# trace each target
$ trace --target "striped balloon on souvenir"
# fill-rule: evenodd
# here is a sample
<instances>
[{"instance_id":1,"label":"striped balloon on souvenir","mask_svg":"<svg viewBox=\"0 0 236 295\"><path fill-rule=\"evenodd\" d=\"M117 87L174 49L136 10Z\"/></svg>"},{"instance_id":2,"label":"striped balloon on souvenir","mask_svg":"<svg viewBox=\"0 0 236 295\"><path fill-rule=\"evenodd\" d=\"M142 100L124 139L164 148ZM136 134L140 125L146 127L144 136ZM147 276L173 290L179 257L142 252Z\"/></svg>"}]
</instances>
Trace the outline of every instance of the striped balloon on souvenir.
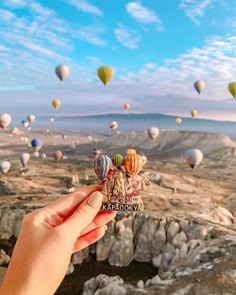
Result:
<instances>
[{"instance_id":1,"label":"striped balloon on souvenir","mask_svg":"<svg viewBox=\"0 0 236 295\"><path fill-rule=\"evenodd\" d=\"M95 158L94 163L94 170L100 180L104 180L106 177L111 165L112 165L111 159L108 156L104 155L99 155Z\"/></svg>"},{"instance_id":2,"label":"striped balloon on souvenir","mask_svg":"<svg viewBox=\"0 0 236 295\"><path fill-rule=\"evenodd\" d=\"M120 154L115 154L112 159L112 162L114 166L119 167L123 164L123 156Z\"/></svg>"},{"instance_id":3,"label":"striped balloon on souvenir","mask_svg":"<svg viewBox=\"0 0 236 295\"><path fill-rule=\"evenodd\" d=\"M126 156L124 160L124 166L129 176L134 176L138 174L141 170L143 166L143 162L142 157L138 154L137 154L135 150L131 149L130 149L128 154Z\"/></svg>"}]
</instances>

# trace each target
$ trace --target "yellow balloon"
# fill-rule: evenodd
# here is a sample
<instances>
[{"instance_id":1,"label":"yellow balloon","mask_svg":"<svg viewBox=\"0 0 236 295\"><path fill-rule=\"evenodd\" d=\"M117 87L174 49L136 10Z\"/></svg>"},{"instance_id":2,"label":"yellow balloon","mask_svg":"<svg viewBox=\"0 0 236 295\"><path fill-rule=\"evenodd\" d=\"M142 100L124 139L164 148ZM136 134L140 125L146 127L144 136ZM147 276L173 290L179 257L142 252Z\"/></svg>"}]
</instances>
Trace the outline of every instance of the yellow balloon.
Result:
<instances>
[{"instance_id":1,"label":"yellow balloon","mask_svg":"<svg viewBox=\"0 0 236 295\"><path fill-rule=\"evenodd\" d=\"M58 109L60 107L61 103L62 102L58 99L54 99L52 102L52 106L56 109Z\"/></svg>"},{"instance_id":2,"label":"yellow balloon","mask_svg":"<svg viewBox=\"0 0 236 295\"><path fill-rule=\"evenodd\" d=\"M182 120L182 118L178 117L176 119L176 124L181 124Z\"/></svg>"},{"instance_id":3,"label":"yellow balloon","mask_svg":"<svg viewBox=\"0 0 236 295\"><path fill-rule=\"evenodd\" d=\"M108 85L106 84L112 79L114 72L112 68L108 66L103 66L99 68L98 67L97 74L98 76L103 83L104 85Z\"/></svg>"},{"instance_id":4,"label":"yellow balloon","mask_svg":"<svg viewBox=\"0 0 236 295\"><path fill-rule=\"evenodd\" d=\"M235 99L236 97L236 82L232 82L228 84L228 89L231 94Z\"/></svg>"},{"instance_id":5,"label":"yellow balloon","mask_svg":"<svg viewBox=\"0 0 236 295\"><path fill-rule=\"evenodd\" d=\"M191 112L191 115L194 119L196 117L198 113L197 110L193 109Z\"/></svg>"}]
</instances>

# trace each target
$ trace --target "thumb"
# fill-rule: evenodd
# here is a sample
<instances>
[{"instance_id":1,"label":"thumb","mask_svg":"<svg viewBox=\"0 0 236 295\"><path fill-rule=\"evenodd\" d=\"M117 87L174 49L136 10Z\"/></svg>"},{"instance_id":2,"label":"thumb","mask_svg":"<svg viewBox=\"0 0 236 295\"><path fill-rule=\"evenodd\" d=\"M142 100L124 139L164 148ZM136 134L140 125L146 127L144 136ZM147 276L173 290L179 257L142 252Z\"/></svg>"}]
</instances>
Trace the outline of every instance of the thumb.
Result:
<instances>
[{"instance_id":1,"label":"thumb","mask_svg":"<svg viewBox=\"0 0 236 295\"><path fill-rule=\"evenodd\" d=\"M64 223L60 225L60 229L69 235L70 238L74 238L77 239L79 235L85 227L87 227L93 220L97 214L100 209L102 204L103 196L100 192L96 191L90 194L89 197L84 200L76 209L73 213Z\"/></svg>"}]
</instances>

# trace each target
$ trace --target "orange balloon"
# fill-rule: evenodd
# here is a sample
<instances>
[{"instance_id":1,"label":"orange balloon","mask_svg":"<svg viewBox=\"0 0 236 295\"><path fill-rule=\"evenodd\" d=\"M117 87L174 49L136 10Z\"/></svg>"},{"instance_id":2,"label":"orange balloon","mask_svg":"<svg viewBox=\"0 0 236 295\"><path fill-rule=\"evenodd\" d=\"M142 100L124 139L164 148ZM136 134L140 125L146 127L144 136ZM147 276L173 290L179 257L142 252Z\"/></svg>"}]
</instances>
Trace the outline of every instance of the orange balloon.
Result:
<instances>
[{"instance_id":1,"label":"orange balloon","mask_svg":"<svg viewBox=\"0 0 236 295\"><path fill-rule=\"evenodd\" d=\"M127 154L125 158L123 163L126 170L129 176L133 176L138 175L138 174L141 170L143 166L143 161L142 157L138 154L137 154L135 150L131 149L129 149Z\"/></svg>"},{"instance_id":2,"label":"orange balloon","mask_svg":"<svg viewBox=\"0 0 236 295\"><path fill-rule=\"evenodd\" d=\"M130 104L126 103L124 105L124 109L127 110L130 108Z\"/></svg>"}]
</instances>

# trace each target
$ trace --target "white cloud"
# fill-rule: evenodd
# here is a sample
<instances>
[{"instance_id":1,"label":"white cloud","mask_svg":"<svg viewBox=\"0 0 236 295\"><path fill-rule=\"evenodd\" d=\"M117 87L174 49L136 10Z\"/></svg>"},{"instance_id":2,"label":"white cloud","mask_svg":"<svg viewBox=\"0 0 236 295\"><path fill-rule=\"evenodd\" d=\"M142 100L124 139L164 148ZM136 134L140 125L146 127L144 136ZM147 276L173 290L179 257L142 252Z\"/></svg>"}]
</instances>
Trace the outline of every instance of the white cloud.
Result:
<instances>
[{"instance_id":1,"label":"white cloud","mask_svg":"<svg viewBox=\"0 0 236 295\"><path fill-rule=\"evenodd\" d=\"M154 11L147 7L143 6L142 5L140 2L130 2L126 4L126 10L129 15L137 21L143 24L148 24L152 23L156 24L158 29L161 30L163 30L162 22L161 20Z\"/></svg>"},{"instance_id":2,"label":"white cloud","mask_svg":"<svg viewBox=\"0 0 236 295\"><path fill-rule=\"evenodd\" d=\"M8 22L12 21L15 17L14 13L11 12L11 11L3 9L0 9L0 20L5 21L3 22Z\"/></svg>"},{"instance_id":3,"label":"white cloud","mask_svg":"<svg viewBox=\"0 0 236 295\"><path fill-rule=\"evenodd\" d=\"M9 6L16 8L21 7L26 5L27 1L25 0L3 0L3 4L4 3Z\"/></svg>"},{"instance_id":4,"label":"white cloud","mask_svg":"<svg viewBox=\"0 0 236 295\"><path fill-rule=\"evenodd\" d=\"M180 8L182 8L187 16L197 25L201 24L200 23L200 19L204 16L206 9L216 0L181 0L180 4Z\"/></svg>"},{"instance_id":5,"label":"white cloud","mask_svg":"<svg viewBox=\"0 0 236 295\"><path fill-rule=\"evenodd\" d=\"M119 23L117 28L114 31L116 38L122 45L129 48L129 49L133 49L137 48L139 43L141 39L141 37L137 32L133 30L129 30L128 28L123 25Z\"/></svg>"},{"instance_id":6,"label":"white cloud","mask_svg":"<svg viewBox=\"0 0 236 295\"><path fill-rule=\"evenodd\" d=\"M100 46L104 46L106 45L106 41L99 36L101 34L104 32L104 28L97 26L81 26L78 31L77 33L77 37L82 40L86 41L92 44Z\"/></svg>"},{"instance_id":7,"label":"white cloud","mask_svg":"<svg viewBox=\"0 0 236 295\"><path fill-rule=\"evenodd\" d=\"M103 12L95 6L89 3L88 1L84 0L66 0L65 2L70 5L81 11L86 12L100 16L103 15Z\"/></svg>"},{"instance_id":8,"label":"white cloud","mask_svg":"<svg viewBox=\"0 0 236 295\"><path fill-rule=\"evenodd\" d=\"M11 49L3 45L0 45L0 51L9 51Z\"/></svg>"}]
</instances>

